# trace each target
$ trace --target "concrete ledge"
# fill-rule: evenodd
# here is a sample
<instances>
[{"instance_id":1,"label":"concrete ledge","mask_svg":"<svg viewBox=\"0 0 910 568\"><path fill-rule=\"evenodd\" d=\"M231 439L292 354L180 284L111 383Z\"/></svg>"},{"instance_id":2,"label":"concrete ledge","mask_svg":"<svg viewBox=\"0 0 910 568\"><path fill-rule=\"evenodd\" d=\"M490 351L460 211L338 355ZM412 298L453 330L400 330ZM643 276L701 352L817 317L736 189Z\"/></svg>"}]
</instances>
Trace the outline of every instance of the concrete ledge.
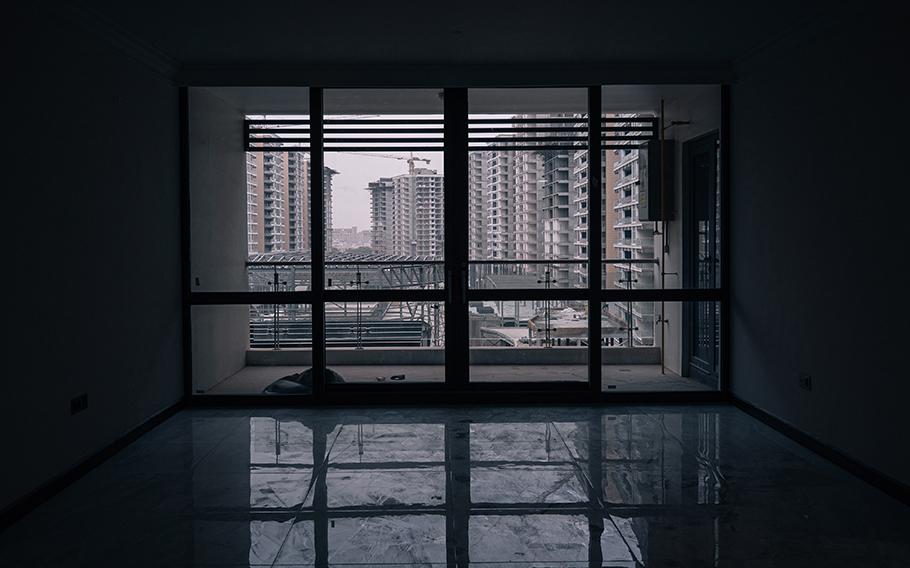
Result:
<instances>
[{"instance_id":1,"label":"concrete ledge","mask_svg":"<svg viewBox=\"0 0 910 568\"><path fill-rule=\"evenodd\" d=\"M473 347L471 351L471 364L484 365L585 365L587 361L587 349L583 347L557 347L553 348L527 347L504 348L498 347ZM327 365L444 365L444 348L376 348L358 349L327 349ZM246 355L246 364L250 366L295 365L312 365L312 355L310 349L249 349ZM654 347L628 348L624 346L602 349L602 360L604 365L641 365L660 364L660 348Z\"/></svg>"}]
</instances>

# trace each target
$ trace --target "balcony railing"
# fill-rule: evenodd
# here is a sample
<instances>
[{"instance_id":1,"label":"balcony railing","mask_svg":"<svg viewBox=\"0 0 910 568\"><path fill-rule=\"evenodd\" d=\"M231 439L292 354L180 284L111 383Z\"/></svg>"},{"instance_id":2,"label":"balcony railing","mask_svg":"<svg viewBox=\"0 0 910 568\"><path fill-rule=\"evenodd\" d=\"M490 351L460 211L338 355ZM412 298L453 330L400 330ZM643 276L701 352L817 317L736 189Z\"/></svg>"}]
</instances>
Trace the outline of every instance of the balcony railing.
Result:
<instances>
[{"instance_id":1,"label":"balcony railing","mask_svg":"<svg viewBox=\"0 0 910 568\"><path fill-rule=\"evenodd\" d=\"M402 302L345 303L327 305L326 337L328 346L347 347L354 346L423 347L444 345L444 319L441 302ZM383 289L441 289L445 286L444 261L418 258L399 260L393 255L384 258L330 260L325 263L328 289L340 290ZM578 288L578 274L586 274L588 259L518 260L488 259L469 261L469 286L474 289L561 289ZM250 346L256 348L308 347L312 341L310 306L301 305L263 305L251 310L250 329ZM309 290L311 286L311 261L304 260L269 260L270 257L295 256L285 253L260 255L247 263L250 287L254 291L274 291ZM544 300L536 302L533 313L500 311L491 319L500 327L528 325L531 319L549 320L554 312L573 307L572 328L586 330L578 318L586 318L586 303L582 301L572 305L562 301ZM614 276L612 285L629 288L639 287L637 282L646 276L642 269L658 264L656 259L604 259L604 265L624 268L626 276ZM582 346L588 343L586 332L576 337L549 337L545 332L554 328L548 323L537 325L537 335L528 332L527 339L514 340L512 346ZM637 346L635 336L654 337L637 330L642 324L617 325L613 322L604 324L603 339L605 346L624 347ZM639 319L646 317L649 310L633 309L633 303L626 303L624 311ZM420 310L411 309L421 303ZM642 280L644 287L652 286Z\"/></svg>"},{"instance_id":2,"label":"balcony railing","mask_svg":"<svg viewBox=\"0 0 910 568\"><path fill-rule=\"evenodd\" d=\"M614 189L620 188L631 184L639 181L639 177L638 174L632 174L628 176L623 177L616 182L614 186Z\"/></svg>"},{"instance_id":3,"label":"balcony railing","mask_svg":"<svg viewBox=\"0 0 910 568\"><path fill-rule=\"evenodd\" d=\"M638 203L638 196L634 194L628 197L624 197L614 202L613 208L616 209L633 204Z\"/></svg>"}]
</instances>

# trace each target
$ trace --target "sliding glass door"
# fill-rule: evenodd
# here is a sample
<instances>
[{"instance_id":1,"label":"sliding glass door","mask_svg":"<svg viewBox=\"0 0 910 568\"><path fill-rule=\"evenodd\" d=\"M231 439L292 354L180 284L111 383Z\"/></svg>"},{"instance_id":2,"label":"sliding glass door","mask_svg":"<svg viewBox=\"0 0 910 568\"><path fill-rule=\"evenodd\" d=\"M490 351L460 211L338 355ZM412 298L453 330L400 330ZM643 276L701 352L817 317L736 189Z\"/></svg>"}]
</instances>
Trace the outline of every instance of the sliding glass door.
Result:
<instances>
[{"instance_id":1,"label":"sliding glass door","mask_svg":"<svg viewBox=\"0 0 910 568\"><path fill-rule=\"evenodd\" d=\"M331 389L339 385L367 385L444 384L447 316L445 266L445 154L443 144L444 102L439 89L325 89L324 94L324 142L325 170L333 182L324 186L325 220L325 347ZM368 239L360 229L368 230Z\"/></svg>"},{"instance_id":2,"label":"sliding glass door","mask_svg":"<svg viewBox=\"0 0 910 568\"><path fill-rule=\"evenodd\" d=\"M556 385L560 388L582 388L589 382L588 267L588 180L584 173L588 150L587 90L583 88L543 89L469 89L468 94L468 190L462 197L468 204L469 372L470 384L508 386L517 384Z\"/></svg>"},{"instance_id":3,"label":"sliding glass door","mask_svg":"<svg viewBox=\"0 0 910 568\"><path fill-rule=\"evenodd\" d=\"M290 89L191 89L187 107L188 186L187 295L194 394L288 395L339 401L354 393L463 393L545 391L597 397L612 391L685 391L718 389L721 299L719 246L706 253L702 241L719 242L722 186L718 158L712 154L712 186L687 182L684 144L720 129L718 88L625 86L552 88ZM711 281L691 276L711 260Z\"/></svg>"}]
</instances>

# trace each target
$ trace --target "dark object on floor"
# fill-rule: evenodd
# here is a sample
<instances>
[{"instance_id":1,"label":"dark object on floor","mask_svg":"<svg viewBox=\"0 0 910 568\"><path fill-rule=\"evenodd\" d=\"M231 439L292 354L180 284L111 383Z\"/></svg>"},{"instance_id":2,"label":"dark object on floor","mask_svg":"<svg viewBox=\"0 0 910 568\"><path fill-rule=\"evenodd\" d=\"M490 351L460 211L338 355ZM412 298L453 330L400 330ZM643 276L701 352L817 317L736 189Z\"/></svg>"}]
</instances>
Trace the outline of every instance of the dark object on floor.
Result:
<instances>
[{"instance_id":1,"label":"dark object on floor","mask_svg":"<svg viewBox=\"0 0 910 568\"><path fill-rule=\"evenodd\" d=\"M396 375L392 375L388 378L392 381L404 381L405 379L405 374L398 374Z\"/></svg>"},{"instance_id":2,"label":"dark object on floor","mask_svg":"<svg viewBox=\"0 0 910 568\"><path fill-rule=\"evenodd\" d=\"M313 391L313 370L310 368L302 372L286 376L278 379L263 389L263 394L311 394ZM345 382L342 376L331 369L326 369L326 374L327 382L331 384L341 384Z\"/></svg>"}]
</instances>

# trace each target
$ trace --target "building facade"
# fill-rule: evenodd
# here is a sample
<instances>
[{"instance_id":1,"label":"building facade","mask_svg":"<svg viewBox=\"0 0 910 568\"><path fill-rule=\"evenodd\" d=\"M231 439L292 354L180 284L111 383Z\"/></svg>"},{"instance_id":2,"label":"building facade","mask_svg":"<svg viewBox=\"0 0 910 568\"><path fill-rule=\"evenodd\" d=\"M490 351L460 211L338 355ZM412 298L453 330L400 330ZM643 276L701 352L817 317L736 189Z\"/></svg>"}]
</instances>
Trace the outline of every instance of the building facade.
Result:
<instances>
[{"instance_id":1,"label":"building facade","mask_svg":"<svg viewBox=\"0 0 910 568\"><path fill-rule=\"evenodd\" d=\"M431 169L415 168L407 174L377 180L368 184L371 202L371 246L373 253L443 258L444 236L443 206L444 176Z\"/></svg>"},{"instance_id":2,"label":"building facade","mask_svg":"<svg viewBox=\"0 0 910 568\"><path fill-rule=\"evenodd\" d=\"M307 251L311 248L310 231L312 220L312 180L309 154L302 152L247 152L246 159L248 254ZM326 214L325 226L328 244L332 242L332 178L337 172L329 168L324 168L323 191Z\"/></svg>"}]
</instances>

